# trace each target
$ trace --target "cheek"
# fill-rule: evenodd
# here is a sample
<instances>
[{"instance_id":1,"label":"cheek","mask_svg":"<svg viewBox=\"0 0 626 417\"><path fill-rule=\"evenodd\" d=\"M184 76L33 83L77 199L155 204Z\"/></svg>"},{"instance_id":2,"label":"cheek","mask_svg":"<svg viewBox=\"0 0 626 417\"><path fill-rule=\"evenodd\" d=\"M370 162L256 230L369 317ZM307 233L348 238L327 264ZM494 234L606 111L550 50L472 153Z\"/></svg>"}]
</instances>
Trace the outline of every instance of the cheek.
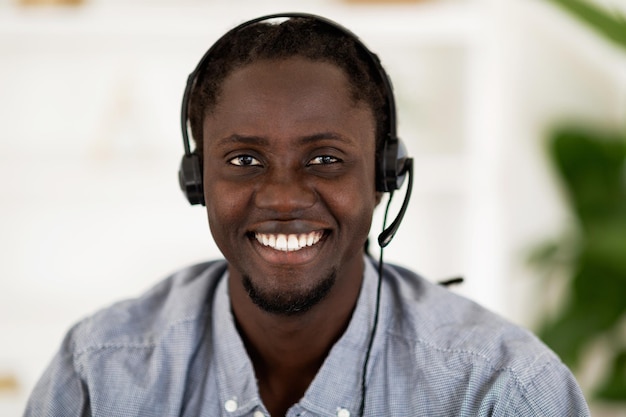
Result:
<instances>
[{"instance_id":1,"label":"cheek","mask_svg":"<svg viewBox=\"0 0 626 417\"><path fill-rule=\"evenodd\" d=\"M245 219L245 211L248 204L248 199L244 190L240 187L234 187L223 182L212 180L209 184L206 180L204 189L205 195L207 215L209 220L209 224L214 234L220 230L236 227L237 222Z\"/></svg>"},{"instance_id":2,"label":"cheek","mask_svg":"<svg viewBox=\"0 0 626 417\"><path fill-rule=\"evenodd\" d=\"M209 227L213 240L226 259L237 259L239 241L243 230L241 226L245 221L247 214L246 209L248 205L241 191L237 188L213 181L209 187L205 186L206 211L208 219Z\"/></svg>"},{"instance_id":3,"label":"cheek","mask_svg":"<svg viewBox=\"0 0 626 417\"><path fill-rule=\"evenodd\" d=\"M369 232L373 213L377 203L377 195L374 189L373 176L370 180L367 175L363 175L345 186L340 190L335 189L326 193L327 203L335 215L340 224L345 224L349 229L350 234L354 233L366 237Z\"/></svg>"}]
</instances>

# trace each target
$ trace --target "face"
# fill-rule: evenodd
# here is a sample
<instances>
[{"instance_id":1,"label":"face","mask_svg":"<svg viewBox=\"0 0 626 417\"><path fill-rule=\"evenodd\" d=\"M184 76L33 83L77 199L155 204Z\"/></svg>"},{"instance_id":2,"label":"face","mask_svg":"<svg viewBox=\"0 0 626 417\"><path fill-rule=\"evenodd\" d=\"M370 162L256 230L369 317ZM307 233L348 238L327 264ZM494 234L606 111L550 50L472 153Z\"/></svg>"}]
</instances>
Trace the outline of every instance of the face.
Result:
<instances>
[{"instance_id":1,"label":"face","mask_svg":"<svg viewBox=\"0 0 626 417\"><path fill-rule=\"evenodd\" d=\"M209 224L215 241L229 263L231 285L241 285L257 305L272 313L293 314L309 309L331 292L361 281L363 270L363 246L368 234L376 202L375 181L375 123L370 107L352 99L347 78L341 69L333 64L297 58L261 61L236 70L225 79L216 108L204 121L204 188ZM250 299L231 302L251 302Z\"/></svg>"}]
</instances>

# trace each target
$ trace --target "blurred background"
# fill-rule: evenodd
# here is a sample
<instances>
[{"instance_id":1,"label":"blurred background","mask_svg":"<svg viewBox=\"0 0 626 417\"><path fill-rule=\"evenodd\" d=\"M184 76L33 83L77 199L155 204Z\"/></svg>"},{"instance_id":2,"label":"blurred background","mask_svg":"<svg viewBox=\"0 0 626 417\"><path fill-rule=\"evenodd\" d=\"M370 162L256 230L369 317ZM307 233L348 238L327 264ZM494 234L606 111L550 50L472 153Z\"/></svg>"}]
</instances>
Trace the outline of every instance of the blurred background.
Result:
<instances>
[{"instance_id":1,"label":"blurred background","mask_svg":"<svg viewBox=\"0 0 626 417\"><path fill-rule=\"evenodd\" d=\"M120 299L137 296L171 272L186 265L220 256L210 236L203 208L188 206L178 187L176 174L182 151L179 123L180 102L187 76L207 48L228 29L248 19L272 12L301 11L323 14L356 32L381 58L394 83L399 111L399 132L415 159L415 184L410 209L397 236L385 252L386 260L410 267L434 282L462 275L466 282L452 289L538 333L573 367L596 416L626 416L626 37L624 1L542 0L312 0L297 2L254 0L0 0L0 371L0 416L20 416L29 393L71 325L81 318ZM381 209L374 220L373 239L381 228ZM394 203L397 210L403 196L398 192Z\"/></svg>"}]
</instances>

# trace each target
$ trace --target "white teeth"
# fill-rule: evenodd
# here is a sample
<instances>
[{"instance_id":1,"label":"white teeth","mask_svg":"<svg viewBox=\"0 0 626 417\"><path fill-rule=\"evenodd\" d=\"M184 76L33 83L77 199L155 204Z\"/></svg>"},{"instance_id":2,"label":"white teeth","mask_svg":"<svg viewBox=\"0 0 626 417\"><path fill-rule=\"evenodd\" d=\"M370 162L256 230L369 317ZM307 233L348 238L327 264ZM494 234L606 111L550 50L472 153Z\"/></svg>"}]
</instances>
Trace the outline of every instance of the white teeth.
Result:
<instances>
[{"instance_id":1,"label":"white teeth","mask_svg":"<svg viewBox=\"0 0 626 417\"><path fill-rule=\"evenodd\" d=\"M288 250L287 241L286 235L283 234L279 234L276 238L276 243L275 247L276 249L285 251Z\"/></svg>"},{"instance_id":2,"label":"white teeth","mask_svg":"<svg viewBox=\"0 0 626 417\"><path fill-rule=\"evenodd\" d=\"M299 248L300 248L299 243L298 237L295 235L289 235L288 238L287 246L288 250L295 250Z\"/></svg>"},{"instance_id":3,"label":"white teeth","mask_svg":"<svg viewBox=\"0 0 626 417\"><path fill-rule=\"evenodd\" d=\"M307 234L291 234L287 235L283 234L266 234L256 233L255 236L256 240L263 245L281 251L295 251L300 250L308 246L312 246L320 241L323 234L321 231L315 231Z\"/></svg>"}]
</instances>

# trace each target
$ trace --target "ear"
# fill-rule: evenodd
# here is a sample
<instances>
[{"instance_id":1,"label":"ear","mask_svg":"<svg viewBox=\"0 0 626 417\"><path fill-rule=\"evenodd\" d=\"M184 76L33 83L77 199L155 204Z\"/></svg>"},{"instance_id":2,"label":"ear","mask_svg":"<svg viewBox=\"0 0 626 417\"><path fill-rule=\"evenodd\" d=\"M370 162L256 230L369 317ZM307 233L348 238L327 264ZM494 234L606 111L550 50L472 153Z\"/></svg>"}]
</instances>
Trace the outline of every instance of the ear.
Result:
<instances>
[{"instance_id":1,"label":"ear","mask_svg":"<svg viewBox=\"0 0 626 417\"><path fill-rule=\"evenodd\" d=\"M379 205L382 199L384 193L382 192L376 192L375 194L376 208Z\"/></svg>"}]
</instances>

